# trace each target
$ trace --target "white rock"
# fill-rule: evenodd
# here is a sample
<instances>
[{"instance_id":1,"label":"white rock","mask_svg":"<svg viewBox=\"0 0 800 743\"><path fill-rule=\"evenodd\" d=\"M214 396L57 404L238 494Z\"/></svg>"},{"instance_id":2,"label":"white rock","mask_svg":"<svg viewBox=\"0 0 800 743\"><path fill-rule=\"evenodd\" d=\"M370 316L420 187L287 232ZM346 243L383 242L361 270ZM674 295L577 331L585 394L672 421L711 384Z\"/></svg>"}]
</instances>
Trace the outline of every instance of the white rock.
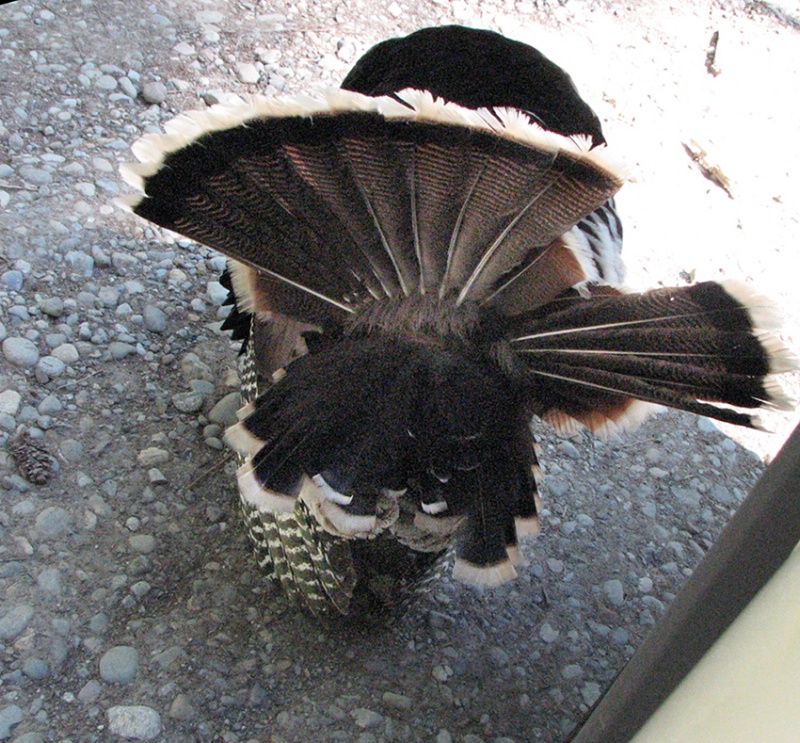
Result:
<instances>
[{"instance_id":1,"label":"white rock","mask_svg":"<svg viewBox=\"0 0 800 743\"><path fill-rule=\"evenodd\" d=\"M21 402L21 396L19 392L10 389L0 393L0 413L16 416Z\"/></svg>"},{"instance_id":2,"label":"white rock","mask_svg":"<svg viewBox=\"0 0 800 743\"><path fill-rule=\"evenodd\" d=\"M109 709L107 714L110 732L123 738L139 740L150 740L157 737L161 731L161 721L158 712L153 708L141 705L134 706L116 706Z\"/></svg>"},{"instance_id":3,"label":"white rock","mask_svg":"<svg viewBox=\"0 0 800 743\"><path fill-rule=\"evenodd\" d=\"M258 83L260 76L259 71L255 65L251 63L238 63L236 66L238 76L241 82L248 84L254 84Z\"/></svg>"}]
</instances>

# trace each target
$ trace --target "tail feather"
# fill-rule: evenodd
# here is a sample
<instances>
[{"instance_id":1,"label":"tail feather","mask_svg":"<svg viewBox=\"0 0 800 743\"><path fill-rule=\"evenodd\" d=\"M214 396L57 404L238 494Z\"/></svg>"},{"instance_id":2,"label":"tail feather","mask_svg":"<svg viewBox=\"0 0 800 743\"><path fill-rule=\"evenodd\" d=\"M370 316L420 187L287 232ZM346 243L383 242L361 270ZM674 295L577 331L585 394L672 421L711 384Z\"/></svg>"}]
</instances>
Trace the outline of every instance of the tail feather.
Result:
<instances>
[{"instance_id":1,"label":"tail feather","mask_svg":"<svg viewBox=\"0 0 800 743\"><path fill-rule=\"evenodd\" d=\"M795 407L770 376L774 370L792 366L792 356L777 338L754 323L772 323L771 312L763 299L745 293L740 287L708 282L684 288L661 289L642 294L610 295L606 288L600 296L583 299L563 299L517 320L510 341L530 380L534 408L544 417L559 421L561 413L593 428L622 420L633 399L674 407L742 425L759 427L759 419L736 408L775 407L788 410Z\"/></svg>"},{"instance_id":2,"label":"tail feather","mask_svg":"<svg viewBox=\"0 0 800 743\"><path fill-rule=\"evenodd\" d=\"M145 196L129 203L136 214L222 251L238 261L342 311L349 312L365 300L414 295L438 288L439 297L458 295L458 301L485 302L499 282L523 267L535 250L544 248L609 198L622 185L621 177L599 149L589 151L570 140L540 129L518 112L500 109L493 114L467 110L413 90L399 93L406 106L389 99L375 99L335 90L325 100L308 103L255 100L250 109L215 108L198 119L211 132L195 136L150 138L136 152L153 159L127 171L131 181L142 185Z\"/></svg>"}]
</instances>

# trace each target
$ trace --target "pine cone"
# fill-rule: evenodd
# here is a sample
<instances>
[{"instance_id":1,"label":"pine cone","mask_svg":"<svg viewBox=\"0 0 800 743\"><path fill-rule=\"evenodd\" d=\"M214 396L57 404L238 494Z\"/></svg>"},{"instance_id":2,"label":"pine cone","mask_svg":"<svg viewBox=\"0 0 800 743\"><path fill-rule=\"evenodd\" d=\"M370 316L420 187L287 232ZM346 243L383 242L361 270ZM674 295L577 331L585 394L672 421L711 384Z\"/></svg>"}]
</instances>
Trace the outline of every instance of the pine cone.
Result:
<instances>
[{"instance_id":1,"label":"pine cone","mask_svg":"<svg viewBox=\"0 0 800 743\"><path fill-rule=\"evenodd\" d=\"M34 484L40 485L46 483L50 476L52 468L52 457L44 446L38 442L26 431L21 431L9 440L7 448L9 452L14 459L20 472L25 479Z\"/></svg>"}]
</instances>

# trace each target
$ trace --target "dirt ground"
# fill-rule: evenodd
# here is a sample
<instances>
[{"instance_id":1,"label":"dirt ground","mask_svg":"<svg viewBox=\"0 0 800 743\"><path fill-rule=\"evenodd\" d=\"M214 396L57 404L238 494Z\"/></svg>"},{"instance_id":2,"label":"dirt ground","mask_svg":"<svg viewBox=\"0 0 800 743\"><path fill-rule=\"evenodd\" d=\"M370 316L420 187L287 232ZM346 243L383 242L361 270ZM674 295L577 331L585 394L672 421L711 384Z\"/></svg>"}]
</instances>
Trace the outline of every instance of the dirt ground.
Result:
<instances>
[{"instance_id":1,"label":"dirt ground","mask_svg":"<svg viewBox=\"0 0 800 743\"><path fill-rule=\"evenodd\" d=\"M293 93L339 83L359 55L382 39L434 24L455 23L491 28L534 45L567 69L600 118L609 142L627 164L631 179L617 198L624 223L628 285L637 289L707 279L738 279L771 297L784 316L783 340L800 348L800 302L795 284L800 210L798 117L800 10L799 3L542 2L414 0L333 2L37 0L0 6L0 296L2 337L30 339L44 358L61 339L77 349L64 368L0 364L0 428L3 445L19 425L35 428L58 467L44 486L24 482L5 448L0 453L0 740L77 742L134 739L181 743L356 741L558 742L578 723L650 630L799 419L797 414L766 414L774 433L742 431L668 411L624 438L604 443L583 434L564 442L541 426L547 482L543 536L525 547L528 563L514 584L483 593L445 580L387 626L323 625L298 614L257 571L237 520L233 462L212 444L213 406L234 389L235 347L218 334L213 289L219 262L211 252L145 225L111 204L126 188L115 170L140 134L226 93ZM150 447L167 453L151 473L139 455ZM164 85L160 104L141 97L148 82ZM119 722L119 709L146 709L141 718ZM784 387L800 398L800 374L791 374ZM719 36L712 66L706 59L714 33ZM247 84L244 65L253 65L259 81Z\"/></svg>"}]
</instances>

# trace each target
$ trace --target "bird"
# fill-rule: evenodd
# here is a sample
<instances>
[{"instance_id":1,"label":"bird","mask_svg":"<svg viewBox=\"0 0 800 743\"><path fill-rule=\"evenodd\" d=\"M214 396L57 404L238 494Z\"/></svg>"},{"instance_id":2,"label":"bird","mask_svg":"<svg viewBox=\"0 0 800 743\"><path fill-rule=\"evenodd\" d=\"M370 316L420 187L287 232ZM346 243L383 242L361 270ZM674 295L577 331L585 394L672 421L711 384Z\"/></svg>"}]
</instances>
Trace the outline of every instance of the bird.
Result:
<instances>
[{"instance_id":1,"label":"bird","mask_svg":"<svg viewBox=\"0 0 800 743\"><path fill-rule=\"evenodd\" d=\"M512 580L522 559L520 541L539 532L541 475L532 423L540 420L569 435L584 428L600 436L616 435L664 405L747 427L761 427L758 408L793 408L776 376L798 366L795 357L779 339L773 304L741 283L708 281L635 293L624 286L621 222L613 199L628 177L604 137L600 121L565 71L531 46L488 30L442 25L381 42L361 56L339 87L304 96L262 97L182 115L132 145L138 163L123 166L122 176L138 190L123 202L134 214L221 252L229 259L222 280L233 304L224 326L241 345L242 408L224 438L239 457L237 480L244 521L259 563L299 607L319 617L392 613L449 568L455 580L488 587Z\"/></svg>"}]
</instances>

